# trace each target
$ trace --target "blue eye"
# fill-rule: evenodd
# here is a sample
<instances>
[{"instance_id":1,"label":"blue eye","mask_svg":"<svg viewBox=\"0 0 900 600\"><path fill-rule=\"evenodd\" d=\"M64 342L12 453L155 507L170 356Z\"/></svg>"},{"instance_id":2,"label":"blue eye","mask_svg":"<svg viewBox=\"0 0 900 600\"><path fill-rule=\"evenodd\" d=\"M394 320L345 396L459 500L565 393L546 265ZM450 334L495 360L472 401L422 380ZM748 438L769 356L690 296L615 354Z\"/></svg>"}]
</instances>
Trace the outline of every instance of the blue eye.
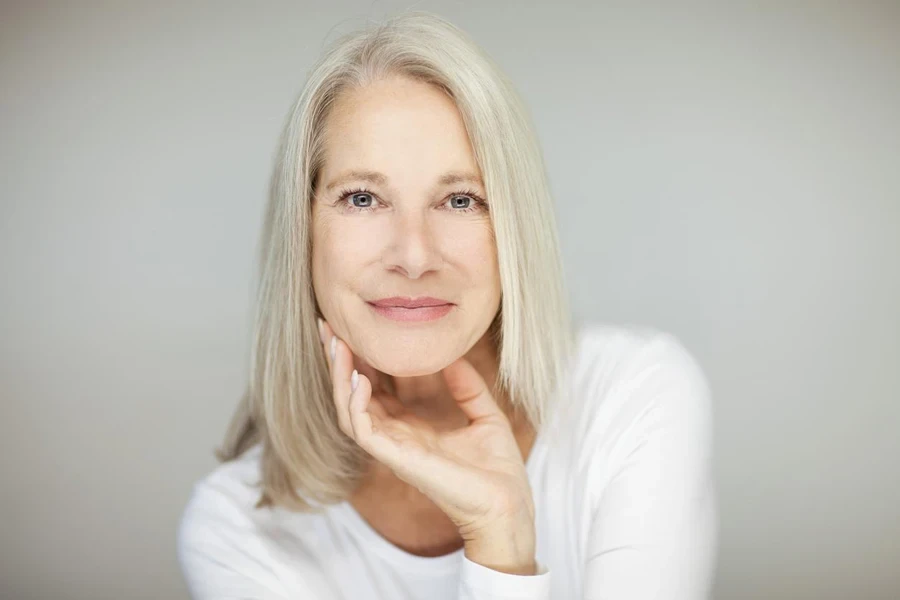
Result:
<instances>
[{"instance_id":1,"label":"blue eye","mask_svg":"<svg viewBox=\"0 0 900 600\"><path fill-rule=\"evenodd\" d=\"M375 199L373 194L365 189L359 188L357 189L349 189L341 191L338 195L339 199L338 203L340 208L349 212L365 212L374 210Z\"/></svg>"},{"instance_id":2,"label":"blue eye","mask_svg":"<svg viewBox=\"0 0 900 600\"><path fill-rule=\"evenodd\" d=\"M372 193L364 188L342 190L339 195L342 208L350 212L360 213L375 210L377 201ZM482 210L487 211L488 207L487 203L472 191L465 190L451 194L445 202L451 206L451 212L460 212L464 213L477 212Z\"/></svg>"},{"instance_id":3,"label":"blue eye","mask_svg":"<svg viewBox=\"0 0 900 600\"><path fill-rule=\"evenodd\" d=\"M359 190L348 193L351 207L361 211L373 209L374 198L370 193L363 190ZM363 197L363 204L361 205L354 203ZM364 203L367 196L368 198L368 203Z\"/></svg>"},{"instance_id":4,"label":"blue eye","mask_svg":"<svg viewBox=\"0 0 900 600\"><path fill-rule=\"evenodd\" d=\"M465 206L461 206L455 205L454 201L459 200L464 200L473 201L473 199L465 195L454 195L450 200L450 204L455 208L468 209L471 202L466 202Z\"/></svg>"},{"instance_id":5,"label":"blue eye","mask_svg":"<svg viewBox=\"0 0 900 600\"><path fill-rule=\"evenodd\" d=\"M468 213L472 212L487 211L488 207L487 203L475 193L471 191L462 191L453 193L448 200L453 212L464 212ZM464 201L462 205L458 204L457 200Z\"/></svg>"}]
</instances>

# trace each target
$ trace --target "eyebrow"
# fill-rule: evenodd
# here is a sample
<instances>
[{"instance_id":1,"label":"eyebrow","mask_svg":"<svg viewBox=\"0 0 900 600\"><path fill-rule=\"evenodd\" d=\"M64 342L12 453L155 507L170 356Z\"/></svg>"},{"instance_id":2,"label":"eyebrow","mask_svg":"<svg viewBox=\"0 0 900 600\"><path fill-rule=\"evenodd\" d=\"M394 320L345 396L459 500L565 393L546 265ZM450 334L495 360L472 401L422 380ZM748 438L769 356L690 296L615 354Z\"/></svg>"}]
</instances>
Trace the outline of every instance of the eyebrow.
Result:
<instances>
[{"instance_id":1,"label":"eyebrow","mask_svg":"<svg viewBox=\"0 0 900 600\"><path fill-rule=\"evenodd\" d=\"M383 174L376 171L360 170L352 170L344 173L334 179L324 187L328 191L336 187L351 181L366 181L374 184L383 185L387 182L388 178ZM460 183L471 183L484 187L483 181L478 175L466 172L451 171L445 174L438 179L438 184L442 186Z\"/></svg>"}]
</instances>

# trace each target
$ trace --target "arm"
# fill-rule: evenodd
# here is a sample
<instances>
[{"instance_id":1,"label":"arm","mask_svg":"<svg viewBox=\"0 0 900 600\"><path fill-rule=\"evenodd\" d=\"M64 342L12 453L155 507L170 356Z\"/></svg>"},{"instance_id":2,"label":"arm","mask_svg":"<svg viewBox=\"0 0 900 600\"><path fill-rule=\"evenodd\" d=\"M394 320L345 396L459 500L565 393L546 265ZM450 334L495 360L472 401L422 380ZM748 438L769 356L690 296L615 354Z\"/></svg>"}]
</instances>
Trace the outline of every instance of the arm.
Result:
<instances>
[{"instance_id":1,"label":"arm","mask_svg":"<svg viewBox=\"0 0 900 600\"><path fill-rule=\"evenodd\" d=\"M711 470L711 409L708 385L700 369L684 349L669 337L656 343L640 376L644 378L631 400L642 403L643 409L620 439L614 459L614 473L604 487L600 502L595 511L587 546L584 598L607 600L700 600L708 597L713 572L717 523L715 498Z\"/></svg>"},{"instance_id":2,"label":"arm","mask_svg":"<svg viewBox=\"0 0 900 600\"><path fill-rule=\"evenodd\" d=\"M622 389L628 389L627 405L637 408L635 415L619 437L609 463L596 460L595 452L603 440L584 439L579 442L586 453L578 462L595 467L582 474L596 490L597 501L586 537L583 591L584 600L700 600L708 598L713 571L716 533L716 509L711 469L711 398L705 377L690 355L672 337L664 336L649 344L637 358L639 364ZM550 573L540 566L537 574L531 577L500 572L463 558L459 598L463 600L514 599L541 600L550 599ZM609 428L599 427L594 430L609 434Z\"/></svg>"}]
</instances>

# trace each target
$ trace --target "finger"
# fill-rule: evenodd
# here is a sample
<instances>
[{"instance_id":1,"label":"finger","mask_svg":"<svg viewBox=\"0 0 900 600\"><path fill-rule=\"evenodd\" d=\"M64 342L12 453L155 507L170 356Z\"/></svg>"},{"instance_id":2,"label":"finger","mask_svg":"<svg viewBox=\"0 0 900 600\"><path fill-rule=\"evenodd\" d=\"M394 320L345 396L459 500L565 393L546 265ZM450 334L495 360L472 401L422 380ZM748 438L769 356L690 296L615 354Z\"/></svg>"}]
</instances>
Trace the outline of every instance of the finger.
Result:
<instances>
[{"instance_id":1,"label":"finger","mask_svg":"<svg viewBox=\"0 0 900 600\"><path fill-rule=\"evenodd\" d=\"M373 430L373 426L372 416L369 411L371 404L371 382L365 375L359 374L356 389L351 392L348 408L348 413L350 420L354 439L365 448L364 444L368 437L372 435Z\"/></svg>"},{"instance_id":2,"label":"finger","mask_svg":"<svg viewBox=\"0 0 900 600\"><path fill-rule=\"evenodd\" d=\"M342 402L340 397L334 385L334 371L330 354L330 342L334 334L327 322L323 318L318 318L317 323L320 341L322 345L326 363L332 384L332 398L335 408L338 425L342 432L351 437L352 437L352 426L349 419L349 414L346 406L347 402Z\"/></svg>"},{"instance_id":3,"label":"finger","mask_svg":"<svg viewBox=\"0 0 900 600\"><path fill-rule=\"evenodd\" d=\"M332 361L330 355L330 342L334 334L328 323L323 319L319 319L320 339L324 352L326 363L330 373L332 369Z\"/></svg>"},{"instance_id":4,"label":"finger","mask_svg":"<svg viewBox=\"0 0 900 600\"><path fill-rule=\"evenodd\" d=\"M371 394L370 381L359 374L357 387L351 394L349 411L355 440L366 452L391 469L402 480L415 486L432 498L454 498L449 504L453 506L465 505L466 497L459 498L461 490L474 490L478 482L472 479L472 473L455 462L423 449L419 442L399 442L410 437L407 424L387 416L381 416L374 407L376 403ZM471 506L468 510L476 510L478 506Z\"/></svg>"},{"instance_id":5,"label":"finger","mask_svg":"<svg viewBox=\"0 0 900 600\"><path fill-rule=\"evenodd\" d=\"M381 373L359 356L354 355L354 365L360 374L365 375L370 381L373 395L387 392L384 382L384 378L379 374Z\"/></svg>"},{"instance_id":6,"label":"finger","mask_svg":"<svg viewBox=\"0 0 900 600\"><path fill-rule=\"evenodd\" d=\"M401 451L398 445L387 432L387 425L393 420L382 410L374 407L371 392L371 382L363 375L359 375L356 390L351 393L349 413L354 440L371 455L387 466L392 467L397 463L401 456Z\"/></svg>"},{"instance_id":7,"label":"finger","mask_svg":"<svg viewBox=\"0 0 900 600\"><path fill-rule=\"evenodd\" d=\"M387 415L394 416L398 416L405 411L403 404L394 396L392 390L388 389L387 382L387 378L380 372L359 356L354 355L354 363L359 373L365 375L371 383L372 391L371 393L373 405L379 405L379 409Z\"/></svg>"},{"instance_id":8,"label":"finger","mask_svg":"<svg viewBox=\"0 0 900 600\"><path fill-rule=\"evenodd\" d=\"M372 391L371 382L365 375L357 371L357 389L353 390L353 376L351 373L351 390L349 410L351 413L354 409L354 402L368 402L363 409L372 415L374 419L384 419L390 416L379 399ZM368 391L359 392L359 386L365 386ZM362 393L362 398L358 394ZM367 398L366 400L361 399Z\"/></svg>"},{"instance_id":9,"label":"finger","mask_svg":"<svg viewBox=\"0 0 900 600\"><path fill-rule=\"evenodd\" d=\"M350 350L340 338L335 337L335 355L332 361L332 383L336 404L349 425L349 407L351 391L351 387L352 363Z\"/></svg>"},{"instance_id":10,"label":"finger","mask_svg":"<svg viewBox=\"0 0 900 600\"><path fill-rule=\"evenodd\" d=\"M391 417L371 394L371 382L364 375L359 375L357 387L351 394L349 412L354 438L363 449L396 472L407 471L414 473L416 470L411 463L416 456L422 457L416 451L418 444L403 444L397 440L409 437L408 425Z\"/></svg>"},{"instance_id":11,"label":"finger","mask_svg":"<svg viewBox=\"0 0 900 600\"><path fill-rule=\"evenodd\" d=\"M483 378L470 362L463 358L459 358L442 371L446 384L451 395L466 415L473 421L498 418L506 420L506 416L495 401Z\"/></svg>"},{"instance_id":12,"label":"finger","mask_svg":"<svg viewBox=\"0 0 900 600\"><path fill-rule=\"evenodd\" d=\"M350 381L352 370L352 353L347 345L339 338L332 335L330 344L334 344L335 354L331 361L331 367L330 371L333 396L339 425L346 434L352 436L352 424L349 417L349 405L351 388Z\"/></svg>"}]
</instances>

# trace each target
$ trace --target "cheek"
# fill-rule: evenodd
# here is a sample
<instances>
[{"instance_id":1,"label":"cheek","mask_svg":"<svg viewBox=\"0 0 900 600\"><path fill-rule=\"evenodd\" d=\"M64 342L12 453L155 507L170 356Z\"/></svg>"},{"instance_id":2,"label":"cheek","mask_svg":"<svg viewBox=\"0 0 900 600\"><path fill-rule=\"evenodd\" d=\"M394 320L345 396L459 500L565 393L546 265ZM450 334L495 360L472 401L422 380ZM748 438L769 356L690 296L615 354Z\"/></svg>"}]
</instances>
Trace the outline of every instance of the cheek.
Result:
<instances>
[{"instance_id":1,"label":"cheek","mask_svg":"<svg viewBox=\"0 0 900 600\"><path fill-rule=\"evenodd\" d=\"M331 304L336 290L344 278L347 270L343 262L347 256L353 255L345 251L340 232L329 219L318 218L313 224L311 251L311 265L314 290L319 302L325 305Z\"/></svg>"},{"instance_id":2,"label":"cheek","mask_svg":"<svg viewBox=\"0 0 900 600\"><path fill-rule=\"evenodd\" d=\"M483 229L475 233L471 232L463 239L455 239L452 244L451 255L455 255L459 265L463 265L467 275L471 282L481 288L486 290L488 296L499 294L499 269L495 243L491 232Z\"/></svg>"},{"instance_id":3,"label":"cheek","mask_svg":"<svg viewBox=\"0 0 900 600\"><path fill-rule=\"evenodd\" d=\"M470 255L472 256L471 261L478 264L480 270L489 271L496 270L497 266L497 254L494 236L489 224L483 224L476 228L469 230L465 247Z\"/></svg>"},{"instance_id":4,"label":"cheek","mask_svg":"<svg viewBox=\"0 0 900 600\"><path fill-rule=\"evenodd\" d=\"M355 227L353 223L336 219L323 219L315 226L312 242L312 259L314 274L318 277L340 279L346 276L352 276L361 264L372 255L372 248L371 231L363 227Z\"/></svg>"}]
</instances>

